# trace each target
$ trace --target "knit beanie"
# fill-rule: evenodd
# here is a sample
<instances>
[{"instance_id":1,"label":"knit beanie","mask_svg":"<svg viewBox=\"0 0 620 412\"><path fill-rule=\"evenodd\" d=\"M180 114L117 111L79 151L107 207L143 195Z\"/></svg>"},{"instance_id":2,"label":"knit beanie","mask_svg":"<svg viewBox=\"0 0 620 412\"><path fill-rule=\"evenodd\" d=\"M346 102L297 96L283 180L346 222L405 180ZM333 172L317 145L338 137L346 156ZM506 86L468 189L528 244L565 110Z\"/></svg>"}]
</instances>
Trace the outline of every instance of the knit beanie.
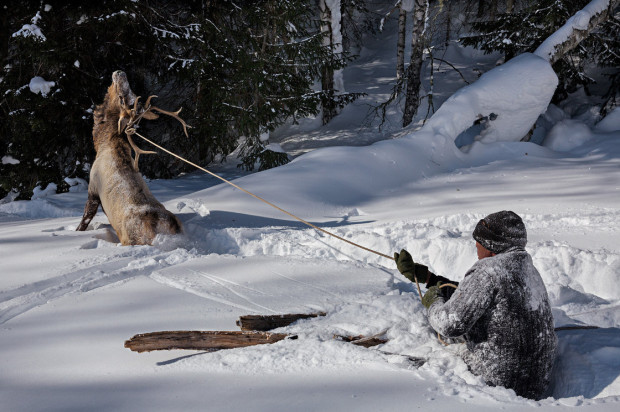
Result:
<instances>
[{"instance_id":1,"label":"knit beanie","mask_svg":"<svg viewBox=\"0 0 620 412\"><path fill-rule=\"evenodd\" d=\"M484 247L488 250L496 254L500 253L511 247L518 246L525 247L527 240L527 235L524 223L520 217L515 213L511 211L501 211L489 215L479 221L473 232L473 238Z\"/></svg>"}]
</instances>

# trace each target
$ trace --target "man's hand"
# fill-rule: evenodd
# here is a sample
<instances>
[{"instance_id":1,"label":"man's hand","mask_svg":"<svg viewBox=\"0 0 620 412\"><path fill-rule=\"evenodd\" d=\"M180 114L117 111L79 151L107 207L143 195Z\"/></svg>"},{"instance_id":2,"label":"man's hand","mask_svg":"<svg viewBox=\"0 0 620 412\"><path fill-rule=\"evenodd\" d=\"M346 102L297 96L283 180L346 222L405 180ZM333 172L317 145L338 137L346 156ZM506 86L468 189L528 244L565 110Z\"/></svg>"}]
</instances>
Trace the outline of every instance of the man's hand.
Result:
<instances>
[{"instance_id":1,"label":"man's hand","mask_svg":"<svg viewBox=\"0 0 620 412\"><path fill-rule=\"evenodd\" d=\"M417 281L426 284L429 272L428 269L425 265L418 264L414 262L410 254L403 248L400 253L394 253L394 259L396 262L397 267L401 274L411 281L415 283L417 277Z\"/></svg>"},{"instance_id":2,"label":"man's hand","mask_svg":"<svg viewBox=\"0 0 620 412\"><path fill-rule=\"evenodd\" d=\"M436 301L442 298L440 290L441 282L437 282L439 283L435 286L430 287L424 295L422 299L422 303L428 310L432 304Z\"/></svg>"}]
</instances>

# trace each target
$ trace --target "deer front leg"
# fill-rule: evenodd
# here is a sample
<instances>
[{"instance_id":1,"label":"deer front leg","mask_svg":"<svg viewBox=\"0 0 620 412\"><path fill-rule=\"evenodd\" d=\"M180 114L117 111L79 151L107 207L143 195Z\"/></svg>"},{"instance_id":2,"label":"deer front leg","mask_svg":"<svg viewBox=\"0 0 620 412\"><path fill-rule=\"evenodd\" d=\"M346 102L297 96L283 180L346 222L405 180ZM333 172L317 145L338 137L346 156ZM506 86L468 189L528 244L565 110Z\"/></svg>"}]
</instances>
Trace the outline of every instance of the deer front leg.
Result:
<instances>
[{"instance_id":1,"label":"deer front leg","mask_svg":"<svg viewBox=\"0 0 620 412\"><path fill-rule=\"evenodd\" d=\"M95 215L101 203L100 198L97 196L89 193L87 201L85 206L84 213L82 219L80 223L76 229L76 231L85 231L90 223L92 219Z\"/></svg>"}]
</instances>

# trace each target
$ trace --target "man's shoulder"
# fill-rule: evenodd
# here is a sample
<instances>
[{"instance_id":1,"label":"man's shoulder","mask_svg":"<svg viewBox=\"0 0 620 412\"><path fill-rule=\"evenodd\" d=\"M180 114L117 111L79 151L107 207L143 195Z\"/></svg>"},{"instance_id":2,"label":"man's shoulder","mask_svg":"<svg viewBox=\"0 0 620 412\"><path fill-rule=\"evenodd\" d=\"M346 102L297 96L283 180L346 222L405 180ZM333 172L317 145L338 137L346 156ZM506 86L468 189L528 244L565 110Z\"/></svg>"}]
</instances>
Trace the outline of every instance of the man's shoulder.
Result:
<instances>
[{"instance_id":1,"label":"man's shoulder","mask_svg":"<svg viewBox=\"0 0 620 412\"><path fill-rule=\"evenodd\" d=\"M524 261L531 260L531 258L527 251L522 248L516 248L498 254L493 256L476 261L466 274L466 277L477 274L483 274L486 276L499 276L506 271L507 268L522 265Z\"/></svg>"}]
</instances>

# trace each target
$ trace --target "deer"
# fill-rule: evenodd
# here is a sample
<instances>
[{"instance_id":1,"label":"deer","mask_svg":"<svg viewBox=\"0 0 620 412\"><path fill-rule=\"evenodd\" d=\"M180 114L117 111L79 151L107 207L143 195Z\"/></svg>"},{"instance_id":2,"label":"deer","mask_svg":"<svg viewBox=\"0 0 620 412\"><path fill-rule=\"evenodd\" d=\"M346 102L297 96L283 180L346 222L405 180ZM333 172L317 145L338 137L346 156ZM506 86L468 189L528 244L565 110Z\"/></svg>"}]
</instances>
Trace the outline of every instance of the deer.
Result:
<instances>
[{"instance_id":1,"label":"deer","mask_svg":"<svg viewBox=\"0 0 620 412\"><path fill-rule=\"evenodd\" d=\"M140 104L140 98L133 93L124 71L115 71L112 75L112 83L109 87L102 103L95 108L93 116L93 139L96 156L91 168L88 189L88 196L81 221L75 231L85 231L100 206L114 229L122 245L151 245L158 234L171 235L183 233L183 227L178 218L161 204L151 192L138 170L139 155L155 153L140 149L131 138L140 119L153 120L159 117L155 112L171 116L180 121L187 137L187 125L179 116L180 109L175 112L166 111L151 105L151 99L157 96L150 96L144 105ZM131 157L132 149L135 155Z\"/></svg>"}]
</instances>

